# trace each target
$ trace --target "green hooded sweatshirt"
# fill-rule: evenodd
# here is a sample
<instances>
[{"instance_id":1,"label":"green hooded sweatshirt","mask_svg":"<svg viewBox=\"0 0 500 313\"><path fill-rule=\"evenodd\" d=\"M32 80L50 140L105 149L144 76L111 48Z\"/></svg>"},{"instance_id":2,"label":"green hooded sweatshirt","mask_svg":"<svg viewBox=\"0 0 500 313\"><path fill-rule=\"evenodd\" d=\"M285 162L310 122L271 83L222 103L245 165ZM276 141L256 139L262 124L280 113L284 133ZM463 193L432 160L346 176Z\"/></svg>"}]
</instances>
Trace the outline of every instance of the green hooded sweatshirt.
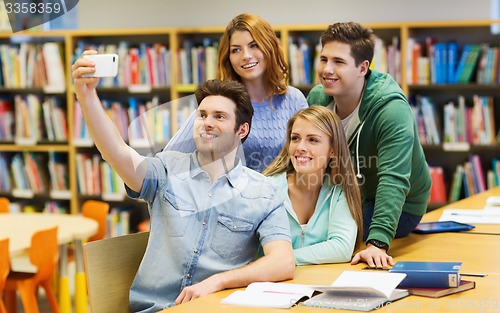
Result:
<instances>
[{"instance_id":1,"label":"green hooded sweatshirt","mask_svg":"<svg viewBox=\"0 0 500 313\"><path fill-rule=\"evenodd\" d=\"M419 141L416 125L411 108L403 92L392 76L372 70L366 76L367 81L358 113L359 123L348 141L355 171L358 177L364 202L375 202L374 212L367 240L375 239L389 244L394 237L402 211L419 216L425 214L430 193L431 180L423 149ZM318 85L311 90L307 98L308 104L326 106L332 102L334 98L325 94L322 85Z\"/></svg>"}]
</instances>

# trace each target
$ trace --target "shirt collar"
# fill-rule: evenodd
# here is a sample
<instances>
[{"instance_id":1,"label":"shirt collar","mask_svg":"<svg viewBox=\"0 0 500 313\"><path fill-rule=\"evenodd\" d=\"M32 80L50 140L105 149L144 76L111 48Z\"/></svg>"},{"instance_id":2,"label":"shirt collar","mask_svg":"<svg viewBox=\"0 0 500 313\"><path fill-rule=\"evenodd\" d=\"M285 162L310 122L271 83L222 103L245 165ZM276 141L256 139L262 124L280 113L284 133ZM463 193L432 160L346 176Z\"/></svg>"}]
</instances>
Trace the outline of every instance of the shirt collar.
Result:
<instances>
[{"instance_id":1,"label":"shirt collar","mask_svg":"<svg viewBox=\"0 0 500 313\"><path fill-rule=\"evenodd\" d=\"M236 165L231 171L221 176L225 177L231 185L233 187L237 186L243 171L242 161L237 155L235 159ZM195 152L191 154L190 159L190 177L193 179L200 174L205 173L208 177L208 175L203 169L199 163L197 156L197 152L195 149Z\"/></svg>"},{"instance_id":2,"label":"shirt collar","mask_svg":"<svg viewBox=\"0 0 500 313\"><path fill-rule=\"evenodd\" d=\"M202 173L206 173L201 167L198 161L197 156L197 150L195 150L192 154L191 152L190 161L190 178L194 178L198 175Z\"/></svg>"}]
</instances>

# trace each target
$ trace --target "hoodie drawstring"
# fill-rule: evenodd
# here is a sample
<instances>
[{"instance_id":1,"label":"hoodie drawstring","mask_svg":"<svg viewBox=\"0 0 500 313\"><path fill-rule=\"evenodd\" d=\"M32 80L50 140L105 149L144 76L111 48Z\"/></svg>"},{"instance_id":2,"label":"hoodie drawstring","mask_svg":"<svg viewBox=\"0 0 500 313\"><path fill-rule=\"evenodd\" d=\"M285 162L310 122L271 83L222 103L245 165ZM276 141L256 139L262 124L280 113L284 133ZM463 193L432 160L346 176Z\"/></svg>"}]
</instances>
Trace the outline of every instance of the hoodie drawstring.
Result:
<instances>
[{"instance_id":1,"label":"hoodie drawstring","mask_svg":"<svg viewBox=\"0 0 500 313\"><path fill-rule=\"evenodd\" d=\"M362 176L360 172L359 157L359 148L360 134L365 122L363 122L360 126L357 133L356 153L356 162L357 172L356 177L361 180Z\"/></svg>"}]
</instances>

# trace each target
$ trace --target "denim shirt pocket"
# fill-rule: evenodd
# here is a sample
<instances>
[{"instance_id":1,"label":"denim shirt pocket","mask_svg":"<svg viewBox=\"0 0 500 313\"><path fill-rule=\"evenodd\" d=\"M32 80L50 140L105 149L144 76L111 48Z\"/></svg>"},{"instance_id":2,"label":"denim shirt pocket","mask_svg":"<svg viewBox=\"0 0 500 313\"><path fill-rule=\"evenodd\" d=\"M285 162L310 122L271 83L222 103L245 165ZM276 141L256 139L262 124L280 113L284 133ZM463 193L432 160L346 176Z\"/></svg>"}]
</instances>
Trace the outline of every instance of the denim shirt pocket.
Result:
<instances>
[{"instance_id":1,"label":"denim shirt pocket","mask_svg":"<svg viewBox=\"0 0 500 313\"><path fill-rule=\"evenodd\" d=\"M192 219L190 216L196 213L196 207L192 204L175 195L167 189L163 194L163 200L168 207L166 210L167 214L163 216L163 226L164 224L168 234L173 237L180 237L184 236L185 232L189 228L189 224Z\"/></svg>"},{"instance_id":2,"label":"denim shirt pocket","mask_svg":"<svg viewBox=\"0 0 500 313\"><path fill-rule=\"evenodd\" d=\"M239 255L244 248L246 248L246 244L253 233L254 225L251 221L245 220L241 218L219 213L217 224L211 245L211 249L223 258L233 258Z\"/></svg>"}]
</instances>

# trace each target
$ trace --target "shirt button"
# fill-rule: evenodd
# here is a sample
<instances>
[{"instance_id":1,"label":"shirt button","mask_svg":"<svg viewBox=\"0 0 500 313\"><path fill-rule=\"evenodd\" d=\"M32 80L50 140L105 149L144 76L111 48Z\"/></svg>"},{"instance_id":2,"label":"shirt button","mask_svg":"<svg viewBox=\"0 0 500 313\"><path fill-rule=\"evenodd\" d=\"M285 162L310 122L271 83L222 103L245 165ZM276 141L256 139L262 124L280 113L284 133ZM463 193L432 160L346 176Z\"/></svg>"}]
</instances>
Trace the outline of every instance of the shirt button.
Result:
<instances>
[{"instance_id":1,"label":"shirt button","mask_svg":"<svg viewBox=\"0 0 500 313\"><path fill-rule=\"evenodd\" d=\"M202 225L206 225L206 222L204 221L203 220Z\"/></svg>"},{"instance_id":2,"label":"shirt button","mask_svg":"<svg viewBox=\"0 0 500 313\"><path fill-rule=\"evenodd\" d=\"M199 251L200 250L196 249L195 248L194 253L198 253Z\"/></svg>"},{"instance_id":3,"label":"shirt button","mask_svg":"<svg viewBox=\"0 0 500 313\"><path fill-rule=\"evenodd\" d=\"M212 197L212 193L208 193L208 196L211 197Z\"/></svg>"},{"instance_id":4,"label":"shirt button","mask_svg":"<svg viewBox=\"0 0 500 313\"><path fill-rule=\"evenodd\" d=\"M192 276L189 274L187 274L186 277L189 278Z\"/></svg>"},{"instance_id":5,"label":"shirt button","mask_svg":"<svg viewBox=\"0 0 500 313\"><path fill-rule=\"evenodd\" d=\"M236 230L237 228L236 224L235 226L234 224L232 227L233 230Z\"/></svg>"}]
</instances>

